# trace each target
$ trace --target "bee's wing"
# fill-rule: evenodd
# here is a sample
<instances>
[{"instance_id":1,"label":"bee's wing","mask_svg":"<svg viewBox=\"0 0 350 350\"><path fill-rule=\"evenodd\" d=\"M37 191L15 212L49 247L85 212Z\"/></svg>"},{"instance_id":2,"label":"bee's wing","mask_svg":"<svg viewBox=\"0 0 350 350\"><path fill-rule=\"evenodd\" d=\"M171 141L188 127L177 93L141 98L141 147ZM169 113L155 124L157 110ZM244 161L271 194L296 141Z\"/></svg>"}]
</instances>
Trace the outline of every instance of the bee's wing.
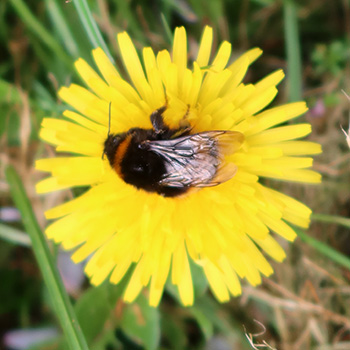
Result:
<instances>
[{"instance_id":1,"label":"bee's wing","mask_svg":"<svg viewBox=\"0 0 350 350\"><path fill-rule=\"evenodd\" d=\"M237 169L235 165L224 161L224 155L231 154L238 150L244 140L244 136L241 133L232 131L209 131L168 140L152 141L147 142L149 149L163 157L166 163L167 174L160 182L161 185L172 187L205 187L214 186L226 181L233 177Z\"/></svg>"}]
</instances>

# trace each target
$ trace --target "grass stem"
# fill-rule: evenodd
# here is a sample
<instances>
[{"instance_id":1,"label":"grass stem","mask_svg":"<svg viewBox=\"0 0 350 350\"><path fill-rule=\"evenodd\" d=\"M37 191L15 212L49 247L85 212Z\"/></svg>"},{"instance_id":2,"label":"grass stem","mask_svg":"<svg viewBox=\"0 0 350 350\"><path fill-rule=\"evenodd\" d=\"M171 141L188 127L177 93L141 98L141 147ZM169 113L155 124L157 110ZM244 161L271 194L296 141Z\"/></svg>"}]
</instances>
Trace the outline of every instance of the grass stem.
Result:
<instances>
[{"instance_id":1,"label":"grass stem","mask_svg":"<svg viewBox=\"0 0 350 350\"><path fill-rule=\"evenodd\" d=\"M80 19L83 25L91 43L94 48L101 47L105 53L106 53L110 60L114 63L114 59L109 50L104 40L95 20L94 19L92 13L86 0L74 0L73 3L75 6L78 13Z\"/></svg>"},{"instance_id":2,"label":"grass stem","mask_svg":"<svg viewBox=\"0 0 350 350\"><path fill-rule=\"evenodd\" d=\"M286 44L287 66L288 85L288 89L289 101L297 101L301 100L302 96L302 79L301 58L297 15L296 6L293 0L284 0L284 18L285 38Z\"/></svg>"},{"instance_id":3,"label":"grass stem","mask_svg":"<svg viewBox=\"0 0 350 350\"><path fill-rule=\"evenodd\" d=\"M39 226L20 178L13 167L9 166L5 171L7 180L9 184L13 200L21 214L23 224L31 239L33 250L51 298L58 318L66 337L68 343L71 350L88 350L88 347L79 325L72 306L52 257L44 236Z\"/></svg>"},{"instance_id":4,"label":"grass stem","mask_svg":"<svg viewBox=\"0 0 350 350\"><path fill-rule=\"evenodd\" d=\"M295 231L302 241L303 241L315 249L323 255L330 259L334 262L350 270L350 258L337 251L336 250L325 243L321 242L314 238L308 235L303 231L297 227L293 227Z\"/></svg>"}]
</instances>

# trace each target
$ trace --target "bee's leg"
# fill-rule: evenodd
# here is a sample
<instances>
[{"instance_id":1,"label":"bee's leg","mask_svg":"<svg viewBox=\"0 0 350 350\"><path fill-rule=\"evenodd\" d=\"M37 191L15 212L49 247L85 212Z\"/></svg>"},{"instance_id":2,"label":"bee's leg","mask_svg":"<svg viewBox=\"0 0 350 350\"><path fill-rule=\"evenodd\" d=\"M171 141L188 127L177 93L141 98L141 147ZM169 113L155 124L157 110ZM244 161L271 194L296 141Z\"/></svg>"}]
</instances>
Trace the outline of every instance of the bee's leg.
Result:
<instances>
[{"instance_id":1,"label":"bee's leg","mask_svg":"<svg viewBox=\"0 0 350 350\"><path fill-rule=\"evenodd\" d=\"M192 129L192 127L189 121L188 122L188 118L190 107L188 104L187 109L185 114L182 118L179 123L179 136L184 136L189 134L189 133Z\"/></svg>"},{"instance_id":2,"label":"bee's leg","mask_svg":"<svg viewBox=\"0 0 350 350\"><path fill-rule=\"evenodd\" d=\"M190 105L188 103L186 112L182 118L183 119L179 122L181 123L181 121L187 122L187 120L189 113L190 109Z\"/></svg>"},{"instance_id":3,"label":"bee's leg","mask_svg":"<svg viewBox=\"0 0 350 350\"><path fill-rule=\"evenodd\" d=\"M163 114L167 107L168 106L164 106L158 109L153 112L152 113L150 117L151 122L154 129L157 134L161 134L169 130L169 129L164 122L162 113Z\"/></svg>"},{"instance_id":4,"label":"bee's leg","mask_svg":"<svg viewBox=\"0 0 350 350\"><path fill-rule=\"evenodd\" d=\"M176 130L171 134L171 138L176 138L184 136L186 136L190 135L191 129L192 131L192 126L190 125L186 126L183 126Z\"/></svg>"}]
</instances>

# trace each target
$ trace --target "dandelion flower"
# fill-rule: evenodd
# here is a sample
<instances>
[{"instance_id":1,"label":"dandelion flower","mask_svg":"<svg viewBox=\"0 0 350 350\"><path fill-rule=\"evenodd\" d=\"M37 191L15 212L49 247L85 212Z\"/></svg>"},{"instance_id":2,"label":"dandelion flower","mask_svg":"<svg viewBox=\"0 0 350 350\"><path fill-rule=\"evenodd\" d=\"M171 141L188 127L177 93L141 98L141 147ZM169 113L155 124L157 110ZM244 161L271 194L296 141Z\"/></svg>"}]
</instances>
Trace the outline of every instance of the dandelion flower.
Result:
<instances>
[{"instance_id":1,"label":"dandelion flower","mask_svg":"<svg viewBox=\"0 0 350 350\"><path fill-rule=\"evenodd\" d=\"M145 286L149 286L149 303L155 307L159 304L167 278L177 287L183 305L193 305L194 295L190 264L191 260L203 270L213 294L222 303L241 293L240 279L245 279L254 286L261 283L261 275L270 276L273 271L264 254L282 262L286 254L274 238L275 233L292 242L297 237L290 224L308 228L311 210L302 203L262 184L259 178L268 178L307 183L320 183L320 175L309 169L313 164L310 155L322 152L320 146L311 142L296 140L310 134L310 124L285 125L288 121L306 113L307 107L303 101L265 109L277 93L276 85L284 78L283 72L278 70L255 84L241 83L248 68L260 55L261 51L255 47L230 64L231 45L225 41L211 60L213 32L208 26L204 30L196 60L187 67L187 44L185 28L175 29L172 53L164 50L156 54L148 47L144 48L140 59L128 34L120 33L117 38L123 63L129 79L125 80L100 48L93 50L93 58L100 73L96 73L83 59L77 59L75 67L88 88L74 84L60 89L59 97L76 111L66 110L63 114L65 118L44 118L40 138L55 146L58 152L70 152L74 155L38 160L35 167L52 175L37 184L37 192L42 193L80 186L91 186L85 193L46 212L47 219L57 219L46 228L47 236L67 249L75 249L72 259L77 263L89 257L85 270L93 285L100 285L106 278L116 285L131 268L132 272L123 296L125 302L133 302ZM176 196L166 196L139 188L126 182L102 155L110 124L110 134L117 135L126 133L133 128L152 129L150 114L166 105L163 117L169 128L179 128L185 117L190 126L190 134L224 130L242 135L238 147L226 158L235 168L235 174L216 186L198 188Z\"/></svg>"}]
</instances>

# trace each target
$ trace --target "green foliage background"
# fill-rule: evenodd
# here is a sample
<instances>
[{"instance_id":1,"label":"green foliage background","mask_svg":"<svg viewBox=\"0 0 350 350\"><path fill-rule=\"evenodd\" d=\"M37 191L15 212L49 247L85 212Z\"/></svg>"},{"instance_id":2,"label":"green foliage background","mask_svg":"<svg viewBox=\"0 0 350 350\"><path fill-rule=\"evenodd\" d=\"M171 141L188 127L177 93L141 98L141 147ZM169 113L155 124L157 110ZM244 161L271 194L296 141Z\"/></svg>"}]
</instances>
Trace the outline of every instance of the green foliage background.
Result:
<instances>
[{"instance_id":1,"label":"green foliage background","mask_svg":"<svg viewBox=\"0 0 350 350\"><path fill-rule=\"evenodd\" d=\"M23 216L16 222L9 222L2 209L0 220L0 333L3 340L10 330L53 326L59 328L59 335L30 349L79 349L105 350L138 349L258 349L301 350L350 349L350 151L340 127L349 128L349 100L340 90L350 93L350 0L275 1L271 0L150 0L41 0L0 0L0 204L2 208L17 207ZM299 232L299 238L294 245L285 245L289 258L282 264L274 264L275 275L258 288L244 287L242 296L224 305L218 304L207 289L206 281L192 268L197 292L195 306L184 309L178 301L176 293L169 284L159 309L148 307L145 295L141 295L133 305L125 305L120 299L125 282L115 287L107 283L97 288L90 287L86 281L75 295L68 295L57 272L55 261L58 248L46 243L41 231L46 225L43 213L50 203L65 200L51 195L38 199L33 186L42 177L33 168L34 160L53 153L51 148L40 141L38 135L43 116L59 117L65 108L55 95L59 86L79 81L72 64L80 56L92 64L91 49L97 46L103 47L118 64L120 58L115 39L118 32L127 30L138 48L151 45L155 51L170 48L173 28L185 25L189 38L190 55L194 55L203 27L208 24L214 28L215 48L224 40L232 42L234 58L255 45L264 50L264 54L250 70L246 80L254 82L276 69L283 68L288 75L274 104L303 99L307 101L310 111L304 118L314 127L310 140L322 143L324 151L315 161L315 169L323 174L323 184L318 186L293 185L269 181L270 185L296 197L314 209L313 222L308 233ZM0 347L5 348L4 341L0 339ZM251 335L265 330L261 336Z\"/></svg>"}]
</instances>

